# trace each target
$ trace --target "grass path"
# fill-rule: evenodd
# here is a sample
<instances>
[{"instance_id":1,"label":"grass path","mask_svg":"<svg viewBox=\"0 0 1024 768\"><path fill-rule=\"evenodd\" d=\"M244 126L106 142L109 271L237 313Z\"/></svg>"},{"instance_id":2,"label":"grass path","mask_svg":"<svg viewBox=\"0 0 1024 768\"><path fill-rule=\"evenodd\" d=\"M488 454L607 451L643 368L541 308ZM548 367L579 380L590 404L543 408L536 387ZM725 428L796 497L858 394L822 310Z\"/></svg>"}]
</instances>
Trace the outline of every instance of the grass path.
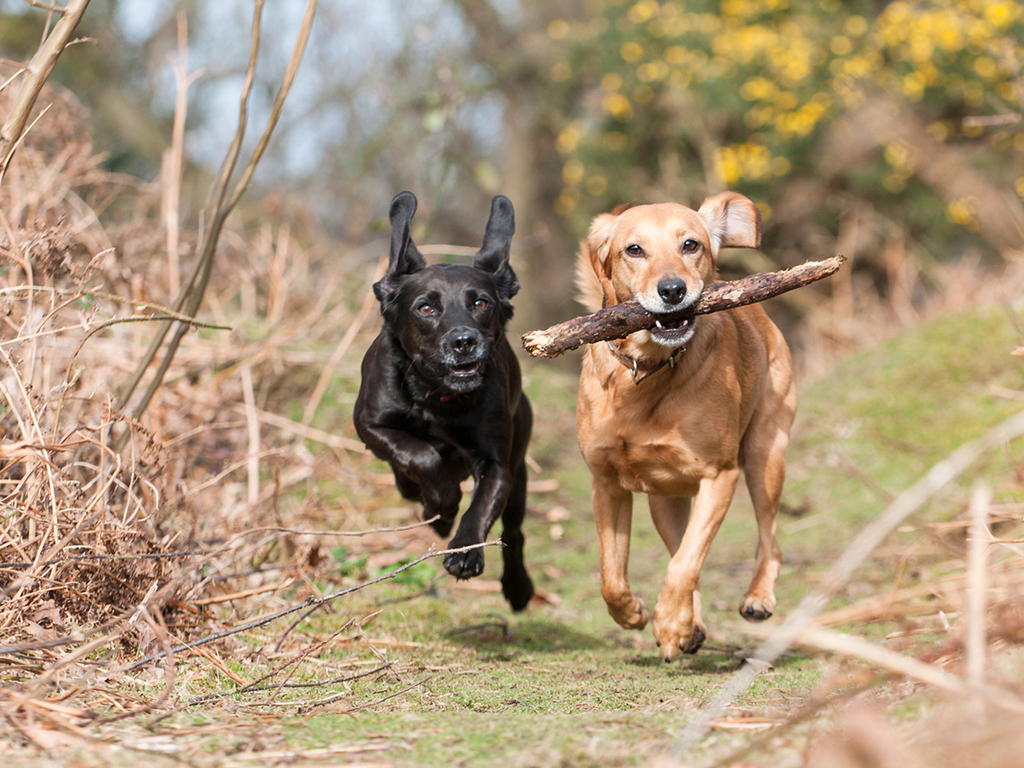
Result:
<instances>
[{"instance_id":1,"label":"grass path","mask_svg":"<svg viewBox=\"0 0 1024 768\"><path fill-rule=\"evenodd\" d=\"M295 628L292 639L299 648L330 636L352 620L369 619L345 629L295 682L317 683L390 664L387 672L327 687L280 692L268 708L258 694L231 698L213 707L183 708L134 738L136 745L162 745L176 756L167 764L260 765L286 759L303 764L361 763L406 766L645 766L666 753L696 708L709 699L757 645L736 610L752 571L756 531L750 503L742 486L713 547L701 581L710 640L699 655L664 665L649 631L622 631L608 616L599 592L597 552L589 503L589 477L574 442L575 377L552 366L529 364L526 384L538 416L531 456L538 466L525 529L527 561L536 584L552 599L513 616L497 591L497 551L488 549L485 575L466 586L438 576L440 564L433 560L404 579L357 593ZM1018 341L1002 309L941 319L843 363L829 378L804 389L793 439L780 533L785 561L777 592L780 616L797 603L858 530L934 462L1021 407L998 392L1024 389L1024 366L1009 354ZM750 765L801 766L807 739L827 726L827 715L763 735L813 701L871 684L871 696L902 717L915 717L929 699L901 681L885 683L860 665L792 651L764 673L690 760L704 766L764 737L762 745L745 758ZM929 526L962 513L972 481L982 476L992 482L998 503L1024 503L1024 448L1016 445L994 452L888 540L834 601L833 608L962 570L961 554ZM668 558L639 498L634 513L631 582L653 605ZM247 680L269 665L274 630L240 638L227 663ZM182 665L178 701L233 684L194 656ZM926 654L946 641L940 633L887 643L912 655ZM355 579L370 572L373 561L338 549L336 569ZM849 628L880 643L889 630L921 626L912 618ZM424 531L406 547L413 556L440 542ZM371 503L395 511L404 503L386 488ZM78 765L121 764L84 749ZM160 687L158 670L134 678L140 687ZM334 692L337 703L311 708L302 704ZM410 599L433 581L432 590Z\"/></svg>"}]
</instances>

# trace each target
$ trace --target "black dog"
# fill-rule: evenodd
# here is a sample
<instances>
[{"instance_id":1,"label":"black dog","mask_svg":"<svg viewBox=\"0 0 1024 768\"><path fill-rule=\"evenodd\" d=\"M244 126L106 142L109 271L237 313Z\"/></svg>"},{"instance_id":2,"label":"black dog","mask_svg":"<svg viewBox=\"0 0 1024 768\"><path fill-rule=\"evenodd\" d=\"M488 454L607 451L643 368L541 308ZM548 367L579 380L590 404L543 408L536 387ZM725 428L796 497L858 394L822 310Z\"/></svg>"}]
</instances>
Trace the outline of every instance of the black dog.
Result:
<instances>
[{"instance_id":1,"label":"black dog","mask_svg":"<svg viewBox=\"0 0 1024 768\"><path fill-rule=\"evenodd\" d=\"M374 287L384 318L383 328L366 353L362 365L362 381L353 414L358 435L375 455L391 464L401 496L424 503L424 519L439 518L431 524L442 538L450 534L461 500L460 482L473 474L475 484L470 503L449 546L453 549L481 543L498 517L502 516L503 593L514 610L524 610L534 590L524 565L521 525L525 515L527 475L525 457L532 426L531 406L521 390L521 370L504 333L519 283L508 261L514 227L513 204L503 196L494 197L482 245L471 266L442 264L428 266L410 238L410 222L418 204L412 192L402 192L393 199L390 210L391 232L390 260L386 274ZM445 556L444 568L459 580L481 575L485 564L482 548Z\"/></svg>"}]
</instances>

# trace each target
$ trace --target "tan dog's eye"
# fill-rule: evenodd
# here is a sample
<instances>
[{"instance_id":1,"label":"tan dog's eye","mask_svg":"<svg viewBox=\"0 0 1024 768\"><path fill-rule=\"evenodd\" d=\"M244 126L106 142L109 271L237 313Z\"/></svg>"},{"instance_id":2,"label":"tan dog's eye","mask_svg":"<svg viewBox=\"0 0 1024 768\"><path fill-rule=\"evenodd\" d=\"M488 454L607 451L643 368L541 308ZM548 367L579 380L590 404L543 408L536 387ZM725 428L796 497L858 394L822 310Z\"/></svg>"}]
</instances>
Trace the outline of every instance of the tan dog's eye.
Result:
<instances>
[{"instance_id":1,"label":"tan dog's eye","mask_svg":"<svg viewBox=\"0 0 1024 768\"><path fill-rule=\"evenodd\" d=\"M426 303L424 303L417 307L416 311L423 316L430 316L436 314L436 309L432 306Z\"/></svg>"},{"instance_id":2,"label":"tan dog's eye","mask_svg":"<svg viewBox=\"0 0 1024 768\"><path fill-rule=\"evenodd\" d=\"M681 249L683 253L692 253L696 251L700 248L700 244L698 241L691 239L687 239L683 244Z\"/></svg>"},{"instance_id":3,"label":"tan dog's eye","mask_svg":"<svg viewBox=\"0 0 1024 768\"><path fill-rule=\"evenodd\" d=\"M636 244L629 244L625 249L626 254L632 257L637 258L642 258L646 255L642 247Z\"/></svg>"},{"instance_id":4,"label":"tan dog's eye","mask_svg":"<svg viewBox=\"0 0 1024 768\"><path fill-rule=\"evenodd\" d=\"M486 308L489 304L487 300L482 298L478 298L474 303L473 307L477 310L481 310Z\"/></svg>"}]
</instances>

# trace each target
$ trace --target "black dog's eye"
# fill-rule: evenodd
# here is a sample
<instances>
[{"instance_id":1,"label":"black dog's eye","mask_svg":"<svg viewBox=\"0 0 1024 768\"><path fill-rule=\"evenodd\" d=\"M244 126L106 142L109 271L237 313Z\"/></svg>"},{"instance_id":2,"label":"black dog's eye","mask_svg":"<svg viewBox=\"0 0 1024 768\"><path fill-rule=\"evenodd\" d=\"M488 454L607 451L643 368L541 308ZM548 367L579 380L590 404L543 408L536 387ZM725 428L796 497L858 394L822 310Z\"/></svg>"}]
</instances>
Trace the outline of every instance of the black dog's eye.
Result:
<instances>
[{"instance_id":1,"label":"black dog's eye","mask_svg":"<svg viewBox=\"0 0 1024 768\"><path fill-rule=\"evenodd\" d=\"M637 258L642 258L646 255L642 247L636 244L631 244L626 247L625 251L629 256Z\"/></svg>"},{"instance_id":2,"label":"black dog's eye","mask_svg":"<svg viewBox=\"0 0 1024 768\"><path fill-rule=\"evenodd\" d=\"M683 244L681 249L683 253L692 253L696 251L700 248L700 244L698 241L691 239L687 239Z\"/></svg>"},{"instance_id":3,"label":"black dog's eye","mask_svg":"<svg viewBox=\"0 0 1024 768\"><path fill-rule=\"evenodd\" d=\"M436 314L436 309L429 304L425 303L417 307L416 311L423 316L430 316Z\"/></svg>"},{"instance_id":4,"label":"black dog's eye","mask_svg":"<svg viewBox=\"0 0 1024 768\"><path fill-rule=\"evenodd\" d=\"M481 310L486 308L490 304L487 300L483 298L478 298L474 303L473 308L477 310Z\"/></svg>"}]
</instances>

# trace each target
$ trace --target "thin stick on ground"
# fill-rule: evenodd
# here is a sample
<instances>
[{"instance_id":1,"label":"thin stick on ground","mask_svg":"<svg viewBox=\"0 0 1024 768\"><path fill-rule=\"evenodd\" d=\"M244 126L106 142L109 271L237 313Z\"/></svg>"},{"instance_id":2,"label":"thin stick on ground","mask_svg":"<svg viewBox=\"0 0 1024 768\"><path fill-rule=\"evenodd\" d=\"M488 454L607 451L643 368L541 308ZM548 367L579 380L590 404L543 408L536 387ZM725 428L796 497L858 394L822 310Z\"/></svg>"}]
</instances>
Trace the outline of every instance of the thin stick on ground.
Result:
<instances>
[{"instance_id":1,"label":"thin stick on ground","mask_svg":"<svg viewBox=\"0 0 1024 768\"><path fill-rule=\"evenodd\" d=\"M296 612L333 601L338 598L392 578L426 560L436 557L465 552L484 547L500 545L500 539L466 547L436 551L432 548L430 552L376 578L331 593L318 598L310 598L298 604L233 628L212 634L178 646L172 649L176 653L215 641L266 625L278 619ZM137 660L123 667L121 671L131 671L163 657L166 653L160 652Z\"/></svg>"},{"instance_id":2,"label":"thin stick on ground","mask_svg":"<svg viewBox=\"0 0 1024 768\"><path fill-rule=\"evenodd\" d=\"M246 415L248 431L247 466L247 500L249 505L253 507L258 503L260 496L260 480L259 476L260 458L260 422L257 414L251 367L246 363L240 367L244 407Z\"/></svg>"},{"instance_id":3,"label":"thin stick on ground","mask_svg":"<svg viewBox=\"0 0 1024 768\"><path fill-rule=\"evenodd\" d=\"M330 636L320 643L316 643L311 645L295 659L287 676L274 687L274 692L268 698L268 703L274 700L283 687L315 687L315 685L299 684L290 684L289 682L297 671L299 665L314 653L318 653L356 621L353 618L343 626L332 632ZM360 629L362 623L377 615L376 613L369 617L364 617L359 623ZM391 667L390 663L384 660L383 668ZM281 640L275 647L275 654L280 649Z\"/></svg>"},{"instance_id":4,"label":"thin stick on ground","mask_svg":"<svg viewBox=\"0 0 1024 768\"><path fill-rule=\"evenodd\" d=\"M230 690L207 694L191 699L187 706L191 706L213 700L252 691L272 689L280 687L281 683L261 685L283 671L295 667L306 660L309 656L317 654L327 646L329 642L342 632L346 630L357 620L353 617L323 640L313 643L300 654L283 662L264 675L240 687Z\"/></svg>"},{"instance_id":5,"label":"thin stick on ground","mask_svg":"<svg viewBox=\"0 0 1024 768\"><path fill-rule=\"evenodd\" d=\"M988 576L987 571L987 549L991 539L988 528L988 517L991 500L991 488L984 484L979 484L973 491L970 505L971 523L968 552L967 615L968 620L965 641L967 680L972 687L980 689L985 683L986 649L986 617Z\"/></svg>"},{"instance_id":6,"label":"thin stick on ground","mask_svg":"<svg viewBox=\"0 0 1024 768\"><path fill-rule=\"evenodd\" d=\"M1024 715L1024 701L1004 690L964 681L936 666L885 648L862 638L820 627L810 627L801 632L794 645L858 659L895 674L924 683L948 694L961 697L970 691L984 696L984 700L1010 712Z\"/></svg>"},{"instance_id":7,"label":"thin stick on ground","mask_svg":"<svg viewBox=\"0 0 1024 768\"><path fill-rule=\"evenodd\" d=\"M189 701L187 706L194 706L225 698L237 696L246 693L253 693L267 691L276 691L282 689L300 689L324 687L342 684L366 678L386 671L393 666L395 662L386 662L372 669L343 677L334 678L310 683L293 683L258 685L245 686L231 691L223 691L202 696ZM272 702L265 702L268 707Z\"/></svg>"},{"instance_id":8,"label":"thin stick on ground","mask_svg":"<svg viewBox=\"0 0 1024 768\"><path fill-rule=\"evenodd\" d=\"M352 537L362 537L375 534L401 532L423 528L438 520L440 516L436 515L428 519L402 526L385 527L362 530L342 531L280 527L276 526L267 526L248 529L247 534L260 532L277 533L284 535L306 535Z\"/></svg>"},{"instance_id":9,"label":"thin stick on ground","mask_svg":"<svg viewBox=\"0 0 1024 768\"><path fill-rule=\"evenodd\" d=\"M1024 410L992 428L981 437L963 445L937 464L919 481L904 491L873 521L865 527L826 574L821 587L805 597L789 617L753 656L766 664L745 664L689 722L671 748L672 755L685 755L708 734L708 725L717 720L732 703L749 688L761 671L778 659L812 623L829 601L877 546L903 521L922 506L938 491L957 478L985 453L1024 434Z\"/></svg>"},{"instance_id":10,"label":"thin stick on ground","mask_svg":"<svg viewBox=\"0 0 1024 768\"><path fill-rule=\"evenodd\" d=\"M383 697L375 701L366 703L355 707L344 709L345 714L352 713L377 706L423 685L435 676L429 675L416 682ZM345 692L330 696L319 701L310 703L299 710L299 714L305 714L314 710L331 704L346 696L350 696L350 693Z\"/></svg>"}]
</instances>

